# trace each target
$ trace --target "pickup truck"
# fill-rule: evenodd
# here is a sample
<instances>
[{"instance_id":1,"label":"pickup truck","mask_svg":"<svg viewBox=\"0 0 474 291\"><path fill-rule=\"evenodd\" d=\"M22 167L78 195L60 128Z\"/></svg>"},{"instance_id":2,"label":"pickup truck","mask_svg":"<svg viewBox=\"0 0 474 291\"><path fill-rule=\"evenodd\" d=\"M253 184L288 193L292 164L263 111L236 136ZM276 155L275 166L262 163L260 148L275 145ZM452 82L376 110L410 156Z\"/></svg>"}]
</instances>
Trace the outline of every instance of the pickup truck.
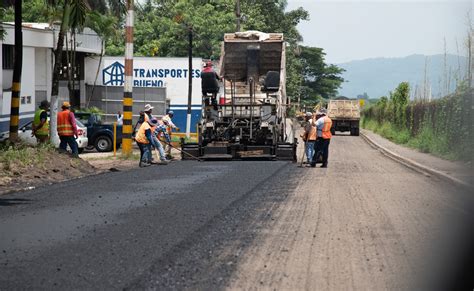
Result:
<instances>
[{"instance_id":1,"label":"pickup truck","mask_svg":"<svg viewBox=\"0 0 474 291\"><path fill-rule=\"evenodd\" d=\"M98 113L80 112L75 113L76 118L82 122L87 128L88 145L87 149L91 150L91 149L95 148L99 152L108 152L113 150L113 146L114 134L113 124L106 124L102 123L101 117ZM122 126L118 124L116 129L117 135L117 148L119 148L122 142Z\"/></svg>"}]
</instances>

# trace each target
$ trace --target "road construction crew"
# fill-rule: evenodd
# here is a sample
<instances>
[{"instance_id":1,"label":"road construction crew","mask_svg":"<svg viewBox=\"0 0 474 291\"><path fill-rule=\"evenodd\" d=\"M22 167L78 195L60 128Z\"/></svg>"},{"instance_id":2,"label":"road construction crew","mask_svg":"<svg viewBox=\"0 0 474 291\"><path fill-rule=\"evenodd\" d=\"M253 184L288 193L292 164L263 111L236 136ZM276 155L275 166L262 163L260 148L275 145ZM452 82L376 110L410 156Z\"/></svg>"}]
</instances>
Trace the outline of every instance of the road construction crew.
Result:
<instances>
[{"instance_id":1,"label":"road construction crew","mask_svg":"<svg viewBox=\"0 0 474 291\"><path fill-rule=\"evenodd\" d=\"M305 143L305 151L307 159L307 164L310 164L312 160L314 154L314 150L315 144L317 137L316 128L314 123L312 119L313 115L311 112L306 112L305 117L306 124L304 128L304 132L302 136L303 139Z\"/></svg>"},{"instance_id":2,"label":"road construction crew","mask_svg":"<svg viewBox=\"0 0 474 291\"><path fill-rule=\"evenodd\" d=\"M177 130L175 131L180 131L179 127L176 126L172 121L173 115L174 117L174 113L173 111L169 111L166 115L162 117L162 120L165 124L167 128L167 132L171 140L172 130L173 129ZM167 144L166 148L167 158L169 159L173 159L172 155L171 154L171 148L170 144Z\"/></svg>"},{"instance_id":3,"label":"road construction crew","mask_svg":"<svg viewBox=\"0 0 474 291\"><path fill-rule=\"evenodd\" d=\"M151 153L151 147L152 145L158 148L153 137L155 128L158 124L158 120L155 118L154 118L142 123L136 135L135 139L140 150L140 158L139 167L146 167L151 165L152 156Z\"/></svg>"},{"instance_id":4,"label":"road construction crew","mask_svg":"<svg viewBox=\"0 0 474 291\"><path fill-rule=\"evenodd\" d=\"M35 113L32 128L32 136L35 136L39 144L40 143L44 143L48 141L49 139L49 129L48 112L50 104L47 100L43 100L40 104L39 108Z\"/></svg>"},{"instance_id":5,"label":"road construction crew","mask_svg":"<svg viewBox=\"0 0 474 291\"><path fill-rule=\"evenodd\" d=\"M76 121L74 113L70 111L70 102L63 102L62 107L62 111L58 113L57 118L57 131L60 139L60 143L59 148L66 152L68 144L72 152L72 155L76 157L78 156L78 145L76 141L78 134L77 126L76 125Z\"/></svg>"},{"instance_id":6,"label":"road construction crew","mask_svg":"<svg viewBox=\"0 0 474 291\"><path fill-rule=\"evenodd\" d=\"M317 139L315 145L315 153L311 163L311 167L315 167L317 161L319 157L320 152L322 156L322 164L321 168L327 168L328 164L329 146L332 135L331 133L332 121L329 117L326 116L326 109L321 109L317 114L317 120L315 124L317 131Z\"/></svg>"}]
</instances>

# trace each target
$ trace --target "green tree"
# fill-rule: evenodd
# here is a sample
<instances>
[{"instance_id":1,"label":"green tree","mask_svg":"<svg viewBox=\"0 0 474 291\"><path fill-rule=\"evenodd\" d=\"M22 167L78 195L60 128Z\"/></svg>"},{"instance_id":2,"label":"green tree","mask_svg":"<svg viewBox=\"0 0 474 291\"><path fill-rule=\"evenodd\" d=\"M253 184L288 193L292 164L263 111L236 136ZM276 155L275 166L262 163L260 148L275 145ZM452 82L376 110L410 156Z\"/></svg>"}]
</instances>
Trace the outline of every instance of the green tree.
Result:
<instances>
[{"instance_id":1,"label":"green tree","mask_svg":"<svg viewBox=\"0 0 474 291\"><path fill-rule=\"evenodd\" d=\"M304 79L302 84L306 89L307 94L304 96L304 100L310 103L317 103L321 98L328 99L335 97L339 88L344 80L340 75L345 71L335 65L327 64L326 63L324 58L325 54L322 48L310 47L303 47L301 49L302 74Z\"/></svg>"},{"instance_id":2,"label":"green tree","mask_svg":"<svg viewBox=\"0 0 474 291\"><path fill-rule=\"evenodd\" d=\"M82 28L86 19L86 15L89 10L88 3L84 0L48 0L48 4L55 15L61 14L61 23L58 35L57 44L54 53L54 61L52 81L51 104L50 131L51 140L57 139L57 124L58 100L59 85L60 69L62 65L62 56L65 36L68 31Z\"/></svg>"}]
</instances>

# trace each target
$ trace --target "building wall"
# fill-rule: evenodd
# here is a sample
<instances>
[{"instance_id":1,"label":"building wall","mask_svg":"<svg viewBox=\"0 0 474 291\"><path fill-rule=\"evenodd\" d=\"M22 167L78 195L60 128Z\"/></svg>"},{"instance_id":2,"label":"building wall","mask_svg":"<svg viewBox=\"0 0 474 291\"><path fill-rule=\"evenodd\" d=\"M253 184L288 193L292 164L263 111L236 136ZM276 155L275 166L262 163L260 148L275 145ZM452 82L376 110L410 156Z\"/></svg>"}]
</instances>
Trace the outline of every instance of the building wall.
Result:
<instances>
[{"instance_id":1,"label":"building wall","mask_svg":"<svg viewBox=\"0 0 474 291\"><path fill-rule=\"evenodd\" d=\"M20 126L29 121L33 118L35 107L35 70L31 70L31 64L35 64L35 48L31 47L24 47L23 50L22 78L21 79L20 108ZM6 82L2 86L9 89L3 91L3 94L1 102L0 127L0 132L8 131L9 129L11 98L11 94L12 72L9 70L3 70L4 77L2 81ZM8 78L4 78L6 74Z\"/></svg>"},{"instance_id":2,"label":"building wall","mask_svg":"<svg viewBox=\"0 0 474 291\"><path fill-rule=\"evenodd\" d=\"M174 121L177 126L184 130L186 126L186 115L188 99L188 58L168 58L146 57L134 57L134 87L153 88L166 88L166 98L169 105L167 109L175 111ZM97 84L109 87L120 87L124 85L119 81L123 79L123 71L124 59L119 57L104 57L101 64L97 78ZM202 58L193 58L192 110L191 129L192 133L196 131L196 124L200 121L202 100L201 83L200 79L202 64ZM95 80L99 63L99 56L86 58L85 63L85 81L86 85L93 85ZM144 106L137 99L134 104L134 108Z\"/></svg>"},{"instance_id":3,"label":"building wall","mask_svg":"<svg viewBox=\"0 0 474 291\"><path fill-rule=\"evenodd\" d=\"M52 59L52 51L47 48L36 48L35 51L35 96L36 94L35 103L37 107L42 100L47 100L51 94L51 90L52 82L51 84L52 66L53 66Z\"/></svg>"}]
</instances>

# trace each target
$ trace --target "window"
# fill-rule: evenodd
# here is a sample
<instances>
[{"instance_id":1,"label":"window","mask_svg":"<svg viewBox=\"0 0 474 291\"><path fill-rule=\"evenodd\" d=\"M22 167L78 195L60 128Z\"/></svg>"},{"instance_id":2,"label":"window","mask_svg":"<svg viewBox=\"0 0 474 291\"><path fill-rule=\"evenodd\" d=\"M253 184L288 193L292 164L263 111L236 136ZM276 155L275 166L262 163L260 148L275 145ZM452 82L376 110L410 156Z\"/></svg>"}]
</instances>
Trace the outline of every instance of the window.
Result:
<instances>
[{"instance_id":1,"label":"window","mask_svg":"<svg viewBox=\"0 0 474 291\"><path fill-rule=\"evenodd\" d=\"M12 70L14 67L14 46L12 45L7 45L3 44L2 47L2 53L3 69L8 70Z\"/></svg>"}]
</instances>

